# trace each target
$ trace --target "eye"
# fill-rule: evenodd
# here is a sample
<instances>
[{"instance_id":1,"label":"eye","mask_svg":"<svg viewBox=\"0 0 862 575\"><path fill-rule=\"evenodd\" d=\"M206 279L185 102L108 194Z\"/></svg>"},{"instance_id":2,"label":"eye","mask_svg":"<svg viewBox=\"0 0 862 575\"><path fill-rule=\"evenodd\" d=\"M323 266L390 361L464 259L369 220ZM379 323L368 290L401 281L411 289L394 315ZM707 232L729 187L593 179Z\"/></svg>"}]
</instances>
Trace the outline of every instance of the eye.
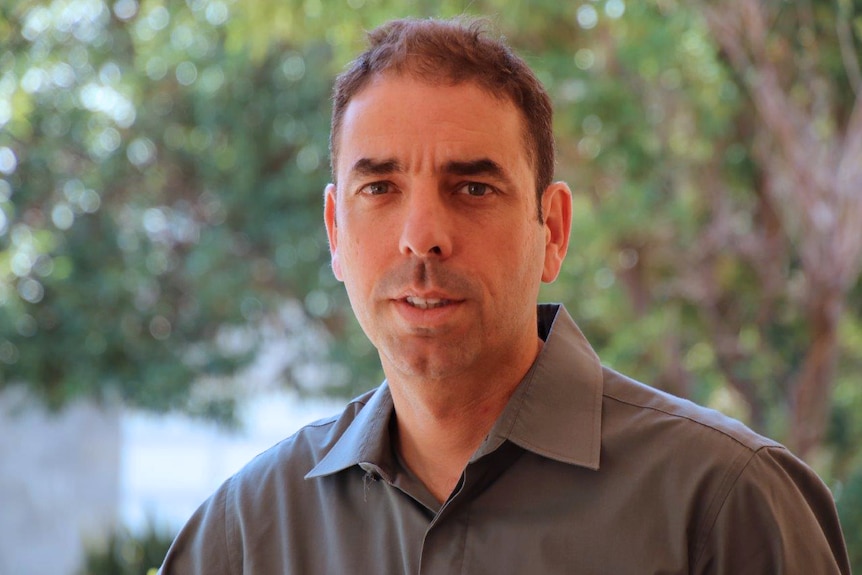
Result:
<instances>
[{"instance_id":1,"label":"eye","mask_svg":"<svg viewBox=\"0 0 862 575\"><path fill-rule=\"evenodd\" d=\"M458 193L460 193L475 197L482 197L487 195L493 191L493 188L487 184L476 182L466 182L458 188Z\"/></svg>"},{"instance_id":2,"label":"eye","mask_svg":"<svg viewBox=\"0 0 862 575\"><path fill-rule=\"evenodd\" d=\"M360 190L361 193L369 195L382 195L387 193L390 191L391 185L387 182L372 182L362 187Z\"/></svg>"}]
</instances>

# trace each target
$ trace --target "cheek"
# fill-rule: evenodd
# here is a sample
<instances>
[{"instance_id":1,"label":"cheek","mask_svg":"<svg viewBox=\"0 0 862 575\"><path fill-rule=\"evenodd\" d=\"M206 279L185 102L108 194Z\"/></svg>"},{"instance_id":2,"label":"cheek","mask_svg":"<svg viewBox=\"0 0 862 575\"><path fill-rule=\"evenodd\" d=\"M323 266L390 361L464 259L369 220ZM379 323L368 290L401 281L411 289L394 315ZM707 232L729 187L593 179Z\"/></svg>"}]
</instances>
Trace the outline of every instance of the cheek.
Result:
<instances>
[{"instance_id":1,"label":"cheek","mask_svg":"<svg viewBox=\"0 0 862 575\"><path fill-rule=\"evenodd\" d=\"M522 241L517 246L513 246L513 252L518 255L511 258L508 266L512 274L517 274L521 276L523 281L530 287L535 283L537 287L541 282L541 276L544 268L545 250L544 235L538 225L535 230L530 230L522 237Z\"/></svg>"},{"instance_id":2,"label":"cheek","mask_svg":"<svg viewBox=\"0 0 862 575\"><path fill-rule=\"evenodd\" d=\"M351 291L359 290L363 292L372 290L377 267L378 255L374 253L374 246L369 242L357 242L347 241L342 246L341 252L338 258L338 264L345 283Z\"/></svg>"},{"instance_id":3,"label":"cheek","mask_svg":"<svg viewBox=\"0 0 862 575\"><path fill-rule=\"evenodd\" d=\"M540 260L544 252L544 231L538 225L520 228L515 224L502 229L493 236L485 235L484 242L489 252L493 252L495 257L509 261L509 267L529 265L536 260Z\"/></svg>"},{"instance_id":4,"label":"cheek","mask_svg":"<svg viewBox=\"0 0 862 575\"><path fill-rule=\"evenodd\" d=\"M482 247L473 259L476 266L469 271L477 277L484 277L490 296L502 300L510 301L524 297L532 293L533 284L539 284L543 263L543 245L541 241L537 241L534 235L514 232L509 227L503 234L484 237Z\"/></svg>"}]
</instances>

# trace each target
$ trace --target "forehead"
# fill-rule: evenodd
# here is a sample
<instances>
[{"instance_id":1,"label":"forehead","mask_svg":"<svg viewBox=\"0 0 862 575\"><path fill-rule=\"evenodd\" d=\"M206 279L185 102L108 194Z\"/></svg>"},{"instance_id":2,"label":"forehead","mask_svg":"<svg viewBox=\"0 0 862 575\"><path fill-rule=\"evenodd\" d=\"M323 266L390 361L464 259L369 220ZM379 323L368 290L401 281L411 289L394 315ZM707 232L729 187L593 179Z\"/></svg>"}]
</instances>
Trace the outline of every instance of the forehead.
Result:
<instances>
[{"instance_id":1,"label":"forehead","mask_svg":"<svg viewBox=\"0 0 862 575\"><path fill-rule=\"evenodd\" d=\"M508 98L496 96L473 81L456 84L435 84L405 75L380 75L373 79L351 99L345 110L336 148L339 177L357 161L365 157L395 157L408 162L444 161L469 157L488 157L515 170L528 166L524 116Z\"/></svg>"}]
</instances>

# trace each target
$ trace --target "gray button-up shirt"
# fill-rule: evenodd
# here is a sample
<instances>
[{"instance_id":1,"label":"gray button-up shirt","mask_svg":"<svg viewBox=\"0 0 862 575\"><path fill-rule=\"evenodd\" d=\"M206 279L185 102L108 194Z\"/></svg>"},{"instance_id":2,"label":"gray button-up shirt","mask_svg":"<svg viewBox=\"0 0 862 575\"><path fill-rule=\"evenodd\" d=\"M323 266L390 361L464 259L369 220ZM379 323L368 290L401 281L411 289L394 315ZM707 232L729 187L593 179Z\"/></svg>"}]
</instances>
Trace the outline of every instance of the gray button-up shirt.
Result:
<instances>
[{"instance_id":1,"label":"gray button-up shirt","mask_svg":"<svg viewBox=\"0 0 862 575\"><path fill-rule=\"evenodd\" d=\"M205 502L179 534L162 566L163 575L274 574L670 574L815 574L850 573L832 495L812 471L780 445L757 435L735 420L640 384L604 367L566 311L559 306L539 306L539 335L547 342L487 438L469 462L452 496L441 506L395 456L390 435L394 406L386 383L350 403L342 414L310 425L257 457Z\"/></svg>"}]
</instances>

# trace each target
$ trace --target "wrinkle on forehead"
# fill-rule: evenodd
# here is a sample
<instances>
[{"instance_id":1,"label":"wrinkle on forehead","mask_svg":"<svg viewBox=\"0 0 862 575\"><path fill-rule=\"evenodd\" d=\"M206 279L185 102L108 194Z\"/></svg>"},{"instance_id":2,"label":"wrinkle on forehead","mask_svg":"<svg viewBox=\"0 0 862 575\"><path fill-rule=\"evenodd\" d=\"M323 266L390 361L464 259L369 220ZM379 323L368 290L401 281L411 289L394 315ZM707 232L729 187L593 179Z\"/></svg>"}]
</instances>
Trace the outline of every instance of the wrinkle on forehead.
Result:
<instances>
[{"instance_id":1,"label":"wrinkle on forehead","mask_svg":"<svg viewBox=\"0 0 862 575\"><path fill-rule=\"evenodd\" d=\"M443 163L439 168L435 168L435 171L447 175L467 177L488 177L503 182L508 185L512 185L513 183L506 169L497 162L489 158L479 158L467 160L449 160ZM350 177L365 177L384 176L396 173L404 173L409 170L396 158L390 158L379 160L372 158L364 157L357 160L349 171Z\"/></svg>"},{"instance_id":2,"label":"wrinkle on forehead","mask_svg":"<svg viewBox=\"0 0 862 575\"><path fill-rule=\"evenodd\" d=\"M508 104L517 115L528 166L534 172L537 164L534 151L529 144L531 139L528 123L524 113L511 98L504 91L495 89L490 85L478 81L474 78L460 79L444 73L432 74L416 69L411 66L399 66L392 69L374 73L360 90L356 92L345 107L345 112L339 127L338 134L339 141L335 147L336 155L331 158L333 180L337 181L340 158L345 132L345 127L351 114L350 108L368 92L386 82L411 81L431 87L450 88L461 87L465 89L474 88L504 105ZM471 130L465 127L466 132L479 130ZM446 121L447 117L440 120Z\"/></svg>"}]
</instances>

